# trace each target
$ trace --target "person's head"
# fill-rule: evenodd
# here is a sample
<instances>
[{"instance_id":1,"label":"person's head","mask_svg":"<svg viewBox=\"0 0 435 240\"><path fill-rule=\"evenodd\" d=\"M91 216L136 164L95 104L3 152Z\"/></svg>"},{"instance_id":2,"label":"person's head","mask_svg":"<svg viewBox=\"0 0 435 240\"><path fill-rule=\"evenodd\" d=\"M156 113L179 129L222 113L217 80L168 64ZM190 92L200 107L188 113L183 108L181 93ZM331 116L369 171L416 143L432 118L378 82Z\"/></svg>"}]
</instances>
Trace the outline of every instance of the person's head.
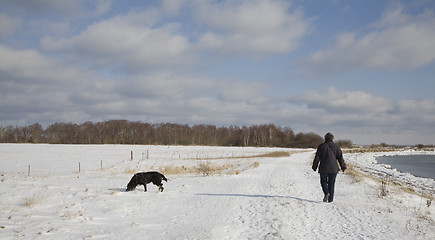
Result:
<instances>
[{"instance_id":1,"label":"person's head","mask_svg":"<svg viewBox=\"0 0 435 240\"><path fill-rule=\"evenodd\" d=\"M333 141L334 139L334 135L331 133L329 132L324 136L326 142L327 141Z\"/></svg>"}]
</instances>

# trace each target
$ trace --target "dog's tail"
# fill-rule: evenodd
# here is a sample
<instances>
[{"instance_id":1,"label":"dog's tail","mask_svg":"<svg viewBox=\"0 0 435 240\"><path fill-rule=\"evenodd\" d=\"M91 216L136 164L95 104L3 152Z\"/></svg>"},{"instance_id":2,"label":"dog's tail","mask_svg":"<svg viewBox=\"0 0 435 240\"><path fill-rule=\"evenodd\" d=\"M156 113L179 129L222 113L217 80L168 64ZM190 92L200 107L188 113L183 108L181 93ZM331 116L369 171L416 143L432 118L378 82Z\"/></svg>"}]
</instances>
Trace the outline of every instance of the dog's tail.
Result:
<instances>
[{"instance_id":1,"label":"dog's tail","mask_svg":"<svg viewBox=\"0 0 435 240\"><path fill-rule=\"evenodd\" d=\"M168 180L164 175L160 173L161 176L163 180L167 182Z\"/></svg>"}]
</instances>

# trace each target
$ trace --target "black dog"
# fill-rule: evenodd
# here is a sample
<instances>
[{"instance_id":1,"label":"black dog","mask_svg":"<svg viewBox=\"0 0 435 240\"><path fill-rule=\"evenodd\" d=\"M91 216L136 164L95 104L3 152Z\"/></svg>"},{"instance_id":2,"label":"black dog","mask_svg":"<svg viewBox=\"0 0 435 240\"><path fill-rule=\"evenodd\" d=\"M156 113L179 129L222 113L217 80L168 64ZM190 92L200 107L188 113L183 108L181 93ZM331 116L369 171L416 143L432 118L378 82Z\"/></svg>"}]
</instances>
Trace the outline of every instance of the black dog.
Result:
<instances>
[{"instance_id":1,"label":"black dog","mask_svg":"<svg viewBox=\"0 0 435 240\"><path fill-rule=\"evenodd\" d=\"M151 183L151 182L155 185L159 187L159 191L162 192L164 188L163 187L162 180L167 181L166 177L162 174L158 172L143 172L141 173L137 173L132 177L130 181L127 185L127 187L126 192L131 191L135 189L137 185L142 185L144 186L144 190L146 193L147 189L146 184Z\"/></svg>"}]
</instances>

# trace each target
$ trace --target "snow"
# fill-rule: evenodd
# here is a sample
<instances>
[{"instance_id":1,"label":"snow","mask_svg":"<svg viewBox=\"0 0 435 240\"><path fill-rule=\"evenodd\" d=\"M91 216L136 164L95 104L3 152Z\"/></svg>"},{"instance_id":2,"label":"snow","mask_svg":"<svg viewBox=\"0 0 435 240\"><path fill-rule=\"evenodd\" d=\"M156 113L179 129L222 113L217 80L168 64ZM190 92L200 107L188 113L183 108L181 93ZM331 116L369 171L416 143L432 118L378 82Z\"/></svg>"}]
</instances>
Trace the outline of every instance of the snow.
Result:
<instances>
[{"instance_id":1,"label":"snow","mask_svg":"<svg viewBox=\"0 0 435 240\"><path fill-rule=\"evenodd\" d=\"M311 165L314 149L300 149L181 146L95 145L0 144L0 239L435 239L433 203L429 208L426 204L427 199L389 186L390 193L384 197L379 196L380 183L369 177L360 182L354 182L350 176L340 173L337 179L334 203L323 203L318 173L312 172ZM125 192L125 187L134 172L161 170L170 166L195 167L205 161L233 166L241 170L230 174L223 173L206 176L198 173L178 174L167 174L168 182L164 182L164 192L159 192L155 185L148 185L148 192L143 192L142 186L131 192ZM358 167L369 174L381 174L386 173L406 181L420 191L433 194L434 180L414 177L377 164L374 159L377 153L345 154L345 161ZM292 152L291 157L270 157L252 158L248 157L276 151ZM258 167L253 167L253 162L259 162ZM80 161L80 173L77 167ZM28 165L31 169L28 177ZM131 150L134 157L131 161Z\"/></svg>"}]
</instances>

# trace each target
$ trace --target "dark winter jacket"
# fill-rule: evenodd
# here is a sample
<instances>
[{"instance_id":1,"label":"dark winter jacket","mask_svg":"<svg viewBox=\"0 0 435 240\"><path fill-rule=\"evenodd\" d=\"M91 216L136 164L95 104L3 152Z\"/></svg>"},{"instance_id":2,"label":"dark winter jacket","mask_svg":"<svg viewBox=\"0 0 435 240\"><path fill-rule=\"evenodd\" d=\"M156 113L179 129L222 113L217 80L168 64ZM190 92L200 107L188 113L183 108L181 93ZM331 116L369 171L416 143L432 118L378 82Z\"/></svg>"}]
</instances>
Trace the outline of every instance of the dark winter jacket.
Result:
<instances>
[{"instance_id":1,"label":"dark winter jacket","mask_svg":"<svg viewBox=\"0 0 435 240\"><path fill-rule=\"evenodd\" d=\"M318 146L316 154L313 163L312 168L315 172L318 166L319 168L319 173L339 173L339 167L337 163L337 159L341 169L344 173L346 166L343 158L341 149L337 144L330 140L326 140L326 141Z\"/></svg>"}]
</instances>

